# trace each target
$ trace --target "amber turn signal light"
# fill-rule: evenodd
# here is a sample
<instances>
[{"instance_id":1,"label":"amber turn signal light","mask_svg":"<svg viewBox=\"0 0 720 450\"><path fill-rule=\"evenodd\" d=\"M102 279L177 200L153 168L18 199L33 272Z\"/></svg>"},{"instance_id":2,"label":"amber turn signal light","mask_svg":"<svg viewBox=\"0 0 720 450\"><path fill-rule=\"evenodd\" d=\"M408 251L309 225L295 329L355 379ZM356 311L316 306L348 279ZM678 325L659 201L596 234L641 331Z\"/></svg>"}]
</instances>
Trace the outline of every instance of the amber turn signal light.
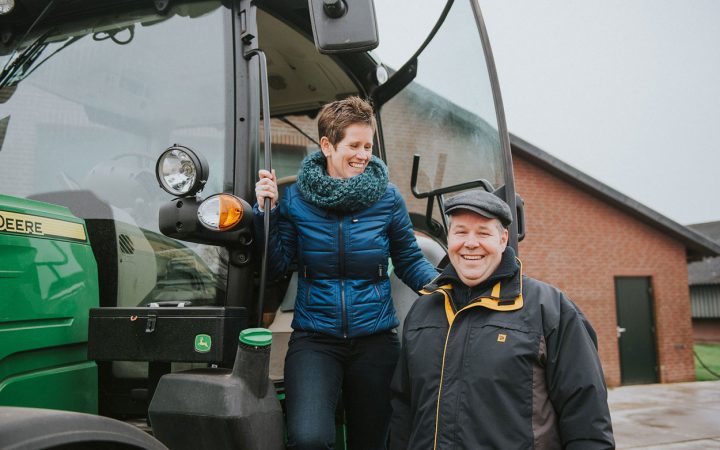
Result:
<instances>
[{"instance_id":1,"label":"amber turn signal light","mask_svg":"<svg viewBox=\"0 0 720 450\"><path fill-rule=\"evenodd\" d=\"M239 224L245 214L245 209L244 202L240 199L230 194L217 194L207 198L202 202L198 209L198 217L201 223L207 228L218 231L224 231L231 230Z\"/></svg>"}]
</instances>

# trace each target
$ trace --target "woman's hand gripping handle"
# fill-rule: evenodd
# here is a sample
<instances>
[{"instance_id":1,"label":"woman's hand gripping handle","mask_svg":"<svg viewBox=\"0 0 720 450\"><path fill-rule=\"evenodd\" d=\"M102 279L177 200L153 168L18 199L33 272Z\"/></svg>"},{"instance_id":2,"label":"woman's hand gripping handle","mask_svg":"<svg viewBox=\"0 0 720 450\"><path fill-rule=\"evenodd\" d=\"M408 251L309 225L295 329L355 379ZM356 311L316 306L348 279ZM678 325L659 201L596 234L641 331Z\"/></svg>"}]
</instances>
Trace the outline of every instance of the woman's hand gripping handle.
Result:
<instances>
[{"instance_id":1,"label":"woman's hand gripping handle","mask_svg":"<svg viewBox=\"0 0 720 450\"><path fill-rule=\"evenodd\" d=\"M259 210L264 213L265 201L266 199L270 199L271 206L271 210L276 207L278 199L278 193L275 170L269 171L262 169L258 172L259 181L256 184L255 189Z\"/></svg>"}]
</instances>

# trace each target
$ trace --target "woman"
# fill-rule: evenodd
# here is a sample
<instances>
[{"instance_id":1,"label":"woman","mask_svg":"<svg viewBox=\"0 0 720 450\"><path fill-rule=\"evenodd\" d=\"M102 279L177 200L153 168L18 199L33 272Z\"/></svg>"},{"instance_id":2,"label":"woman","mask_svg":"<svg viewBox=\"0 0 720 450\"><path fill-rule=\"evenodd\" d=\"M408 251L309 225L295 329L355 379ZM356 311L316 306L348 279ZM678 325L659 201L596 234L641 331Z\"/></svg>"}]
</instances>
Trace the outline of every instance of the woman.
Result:
<instances>
[{"instance_id":1,"label":"woman","mask_svg":"<svg viewBox=\"0 0 720 450\"><path fill-rule=\"evenodd\" d=\"M423 256L417 245L405 204L397 188L388 182L388 169L372 152L375 123L372 107L360 98L353 97L327 104L319 114L318 123L321 151L308 156L301 165L296 184L289 186L276 208L278 193L274 174L261 169L256 187L255 236L262 236L265 198L272 199L268 267L270 279L285 274L293 258L297 258L299 276L291 338L285 362L285 385L289 449L311 449L332 448L335 441L335 412L339 396L342 391L348 429L349 449L385 449L391 410L389 385L399 352L399 342L394 328L399 324L391 300L388 264L391 257L396 275L416 291L437 276L437 271Z\"/></svg>"}]
</instances>

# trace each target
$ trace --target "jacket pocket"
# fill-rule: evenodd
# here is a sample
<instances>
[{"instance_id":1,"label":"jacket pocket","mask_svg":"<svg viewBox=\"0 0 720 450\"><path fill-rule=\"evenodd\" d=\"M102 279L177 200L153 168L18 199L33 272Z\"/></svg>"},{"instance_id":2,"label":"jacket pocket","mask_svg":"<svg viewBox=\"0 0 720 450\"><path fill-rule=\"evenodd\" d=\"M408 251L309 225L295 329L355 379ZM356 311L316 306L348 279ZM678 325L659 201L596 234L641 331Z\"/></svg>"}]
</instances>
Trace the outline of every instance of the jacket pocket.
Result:
<instances>
[{"instance_id":1,"label":"jacket pocket","mask_svg":"<svg viewBox=\"0 0 720 450\"><path fill-rule=\"evenodd\" d=\"M306 290L303 297L306 307L310 309L326 309L330 308L334 309L340 302L341 295L338 291L339 287L338 283L333 280L319 279L306 279Z\"/></svg>"},{"instance_id":2,"label":"jacket pocket","mask_svg":"<svg viewBox=\"0 0 720 450\"><path fill-rule=\"evenodd\" d=\"M379 286L378 287L378 282L376 282L372 284L376 295L375 300L376 302L380 302L382 301L382 297Z\"/></svg>"},{"instance_id":3,"label":"jacket pocket","mask_svg":"<svg viewBox=\"0 0 720 450\"><path fill-rule=\"evenodd\" d=\"M348 289L347 293L351 296L352 300L348 303L355 306L370 305L375 305L374 307L383 302L384 298L383 294L385 291L381 283L381 281L373 279L361 279L359 280L346 280L346 282Z\"/></svg>"},{"instance_id":4,"label":"jacket pocket","mask_svg":"<svg viewBox=\"0 0 720 450\"><path fill-rule=\"evenodd\" d=\"M406 345L405 350L407 358L408 371L424 378L430 377L434 380L439 380L439 376L442 371L442 351L448 331L447 321L445 324L426 324L422 326L409 326L403 329L403 340Z\"/></svg>"},{"instance_id":5,"label":"jacket pocket","mask_svg":"<svg viewBox=\"0 0 720 450\"><path fill-rule=\"evenodd\" d=\"M306 278L307 281L306 286L305 301L305 305L309 305L308 306L312 305L311 299L312 297L313 280L312 279L308 279Z\"/></svg>"},{"instance_id":6,"label":"jacket pocket","mask_svg":"<svg viewBox=\"0 0 720 450\"><path fill-rule=\"evenodd\" d=\"M486 323L484 324L473 324L470 328L468 348L464 355L464 364L474 372L477 378L486 382L498 382L502 384L507 383L515 385L529 386L532 379L532 367L537 358L540 339L539 335L520 325L504 323ZM514 380L506 380L506 374L513 374Z\"/></svg>"}]
</instances>

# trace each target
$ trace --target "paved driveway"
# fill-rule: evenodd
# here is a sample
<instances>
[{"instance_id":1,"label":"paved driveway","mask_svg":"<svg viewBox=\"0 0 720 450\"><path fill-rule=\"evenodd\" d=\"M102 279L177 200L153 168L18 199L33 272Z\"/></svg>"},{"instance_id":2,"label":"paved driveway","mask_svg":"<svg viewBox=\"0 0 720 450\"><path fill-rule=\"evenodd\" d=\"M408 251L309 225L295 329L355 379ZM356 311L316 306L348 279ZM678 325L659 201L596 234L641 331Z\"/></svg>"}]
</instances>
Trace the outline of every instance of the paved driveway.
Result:
<instances>
[{"instance_id":1,"label":"paved driveway","mask_svg":"<svg viewBox=\"0 0 720 450\"><path fill-rule=\"evenodd\" d=\"M720 449L720 381L708 381L704 382L625 386L609 390L609 400L617 449L657 449L661 450Z\"/></svg>"}]
</instances>

